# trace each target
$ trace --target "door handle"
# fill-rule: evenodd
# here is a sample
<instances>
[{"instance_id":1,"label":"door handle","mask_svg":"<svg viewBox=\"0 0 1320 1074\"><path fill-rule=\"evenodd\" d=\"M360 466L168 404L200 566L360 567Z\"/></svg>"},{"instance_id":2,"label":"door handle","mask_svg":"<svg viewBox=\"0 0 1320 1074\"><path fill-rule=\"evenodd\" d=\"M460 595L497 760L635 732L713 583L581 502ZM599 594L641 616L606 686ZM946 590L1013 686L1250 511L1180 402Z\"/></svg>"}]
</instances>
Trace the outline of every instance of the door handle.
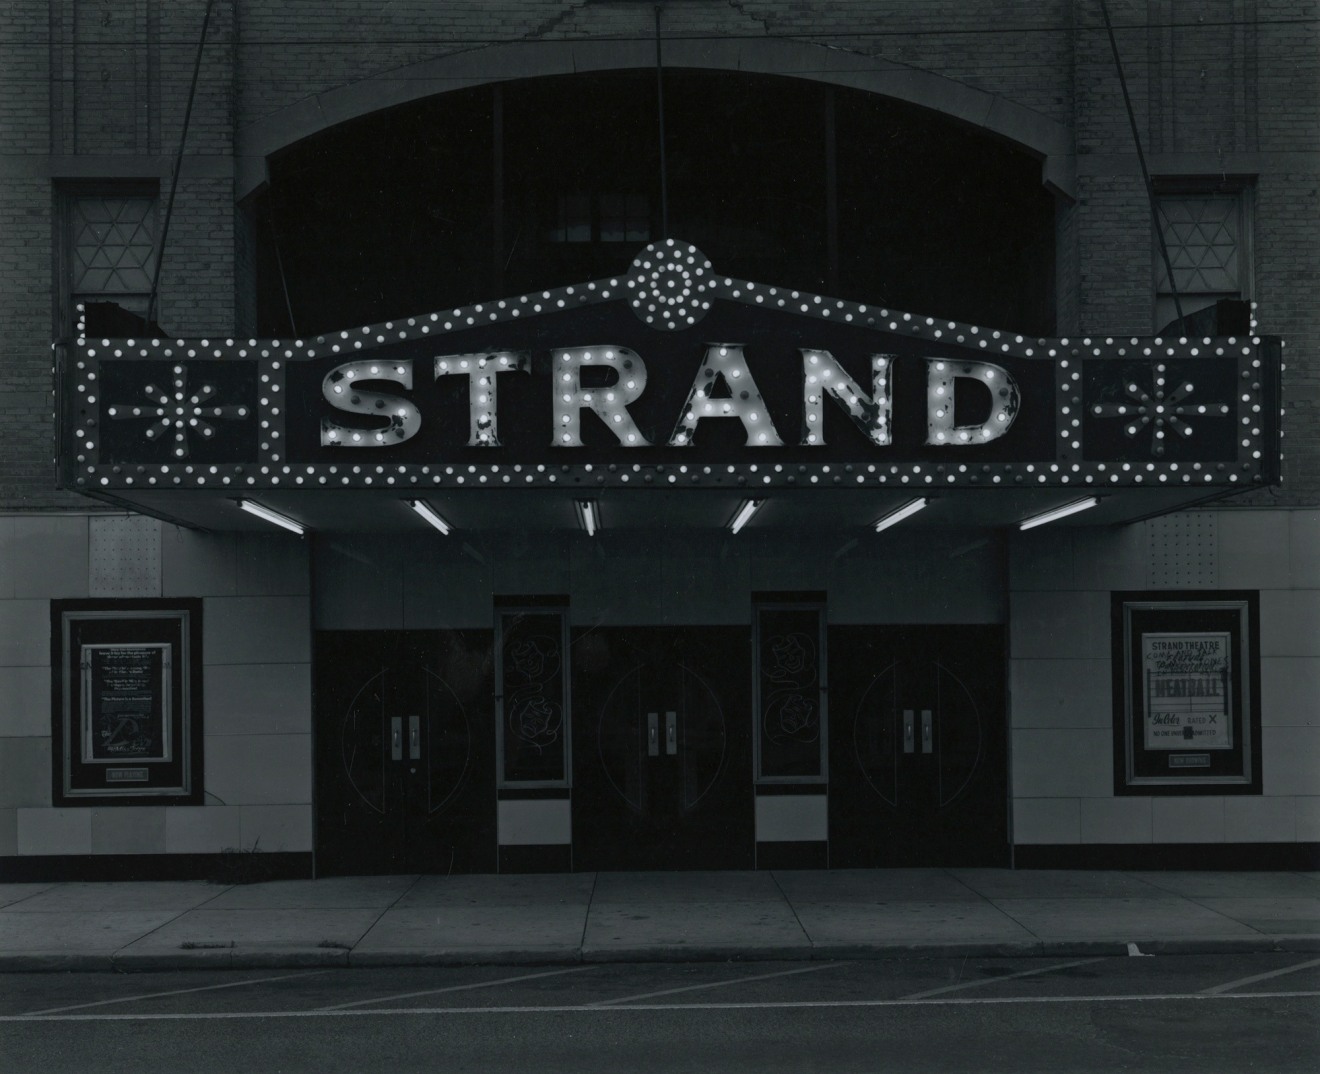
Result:
<instances>
[{"instance_id":1,"label":"door handle","mask_svg":"<svg viewBox=\"0 0 1320 1074\"><path fill-rule=\"evenodd\" d=\"M677 754L676 733L676 713L669 710L666 714L666 754L671 756Z\"/></svg>"},{"instance_id":2,"label":"door handle","mask_svg":"<svg viewBox=\"0 0 1320 1074\"><path fill-rule=\"evenodd\" d=\"M391 760L396 761L402 760L402 717L391 717Z\"/></svg>"},{"instance_id":3,"label":"door handle","mask_svg":"<svg viewBox=\"0 0 1320 1074\"><path fill-rule=\"evenodd\" d=\"M903 710L903 753L910 754L915 751L915 745L914 714L913 710Z\"/></svg>"},{"instance_id":4,"label":"door handle","mask_svg":"<svg viewBox=\"0 0 1320 1074\"><path fill-rule=\"evenodd\" d=\"M648 737L647 742L647 754L651 757L656 757L659 755L658 730L658 714L654 712L649 712L647 716Z\"/></svg>"},{"instance_id":5,"label":"door handle","mask_svg":"<svg viewBox=\"0 0 1320 1074\"><path fill-rule=\"evenodd\" d=\"M922 710L921 714L922 726L922 744L921 749L923 754L931 754L933 749L932 724L932 710Z\"/></svg>"},{"instance_id":6,"label":"door handle","mask_svg":"<svg viewBox=\"0 0 1320 1074\"><path fill-rule=\"evenodd\" d=\"M420 743L420 716L412 714L409 718L409 758L415 760L421 758Z\"/></svg>"}]
</instances>

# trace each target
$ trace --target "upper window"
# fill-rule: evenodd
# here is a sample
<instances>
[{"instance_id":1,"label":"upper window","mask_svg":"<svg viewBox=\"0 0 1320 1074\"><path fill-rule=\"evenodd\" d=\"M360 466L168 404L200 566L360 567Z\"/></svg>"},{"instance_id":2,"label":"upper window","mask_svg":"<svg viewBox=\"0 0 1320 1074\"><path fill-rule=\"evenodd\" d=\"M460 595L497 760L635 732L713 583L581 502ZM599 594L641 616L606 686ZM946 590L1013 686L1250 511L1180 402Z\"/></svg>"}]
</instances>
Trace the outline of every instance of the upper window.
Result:
<instances>
[{"instance_id":1,"label":"upper window","mask_svg":"<svg viewBox=\"0 0 1320 1074\"><path fill-rule=\"evenodd\" d=\"M1182 330L1197 334L1230 334L1247 331L1249 318L1243 301L1250 298L1250 259L1246 190L1172 191L1160 194L1158 202L1165 243L1173 271L1173 287L1159 249L1155 251L1157 289L1156 304L1156 329L1164 329L1178 320L1174 292L1175 286L1185 322Z\"/></svg>"},{"instance_id":2,"label":"upper window","mask_svg":"<svg viewBox=\"0 0 1320 1074\"><path fill-rule=\"evenodd\" d=\"M75 325L79 319L77 308L83 306L82 319L89 334L128 335L142 333L156 265L157 195L140 189L135 190L71 191L65 199L66 279L69 318Z\"/></svg>"}]
</instances>

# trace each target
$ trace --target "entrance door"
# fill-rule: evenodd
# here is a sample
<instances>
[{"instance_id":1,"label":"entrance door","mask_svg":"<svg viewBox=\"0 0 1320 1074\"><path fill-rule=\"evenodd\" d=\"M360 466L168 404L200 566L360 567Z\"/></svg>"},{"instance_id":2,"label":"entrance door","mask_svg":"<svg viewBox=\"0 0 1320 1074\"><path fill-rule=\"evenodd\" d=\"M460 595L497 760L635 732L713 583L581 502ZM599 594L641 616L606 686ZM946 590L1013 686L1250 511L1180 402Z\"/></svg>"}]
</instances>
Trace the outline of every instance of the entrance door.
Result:
<instances>
[{"instance_id":1,"label":"entrance door","mask_svg":"<svg viewBox=\"0 0 1320 1074\"><path fill-rule=\"evenodd\" d=\"M574 862L581 869L666 869L751 868L754 854L750 759L750 635L746 627L598 629L579 633L574 642Z\"/></svg>"},{"instance_id":2,"label":"entrance door","mask_svg":"<svg viewBox=\"0 0 1320 1074\"><path fill-rule=\"evenodd\" d=\"M1008 865L1006 746L1003 631L998 627L831 627L830 858L834 867Z\"/></svg>"},{"instance_id":3,"label":"entrance door","mask_svg":"<svg viewBox=\"0 0 1320 1074\"><path fill-rule=\"evenodd\" d=\"M495 852L491 635L480 631L379 631L375 632L319 632L316 637L317 870L321 874L493 872Z\"/></svg>"}]
</instances>

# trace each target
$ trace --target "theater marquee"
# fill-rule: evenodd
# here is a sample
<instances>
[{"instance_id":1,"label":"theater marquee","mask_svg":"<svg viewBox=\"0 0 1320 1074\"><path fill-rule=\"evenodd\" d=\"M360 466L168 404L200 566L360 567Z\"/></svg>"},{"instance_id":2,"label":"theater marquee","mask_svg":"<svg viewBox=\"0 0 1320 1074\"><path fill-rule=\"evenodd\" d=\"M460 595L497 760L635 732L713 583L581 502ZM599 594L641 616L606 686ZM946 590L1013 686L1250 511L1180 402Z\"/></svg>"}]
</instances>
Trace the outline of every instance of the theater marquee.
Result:
<instances>
[{"instance_id":1,"label":"theater marquee","mask_svg":"<svg viewBox=\"0 0 1320 1074\"><path fill-rule=\"evenodd\" d=\"M67 487L104 492L172 488L241 492L258 489L705 485L746 486L833 485L905 488L964 486L1227 489L1277 481L1280 343L1271 338L1036 338L724 277L694 246L668 239L646 247L624 275L298 340L79 340L62 356L62 474Z\"/></svg>"}]
</instances>

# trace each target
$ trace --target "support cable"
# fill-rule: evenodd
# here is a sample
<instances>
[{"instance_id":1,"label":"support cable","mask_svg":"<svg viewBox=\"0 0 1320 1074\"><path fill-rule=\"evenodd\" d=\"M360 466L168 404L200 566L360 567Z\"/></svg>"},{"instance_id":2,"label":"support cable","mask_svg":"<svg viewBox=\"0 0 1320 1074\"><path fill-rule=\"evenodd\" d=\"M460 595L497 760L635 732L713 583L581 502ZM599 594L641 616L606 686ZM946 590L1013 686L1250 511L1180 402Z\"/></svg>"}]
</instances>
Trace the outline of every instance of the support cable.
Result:
<instances>
[{"instance_id":1,"label":"support cable","mask_svg":"<svg viewBox=\"0 0 1320 1074\"><path fill-rule=\"evenodd\" d=\"M204 17L196 51L193 72L171 179L171 185L157 255L145 320L148 325L153 322L157 306L161 270L176 196L186 139L188 132L206 39L214 0L207 0Z\"/></svg>"},{"instance_id":2,"label":"support cable","mask_svg":"<svg viewBox=\"0 0 1320 1074\"><path fill-rule=\"evenodd\" d=\"M1183 310L1174 275L1152 181L1148 169L1117 43L1106 0L1099 1L1116 68L1138 159L1146 190L1153 228L1158 242L1180 326L1184 318Z\"/></svg>"},{"instance_id":3,"label":"support cable","mask_svg":"<svg viewBox=\"0 0 1320 1074\"><path fill-rule=\"evenodd\" d=\"M661 36L661 20L662 6L658 4L655 8L655 43L658 120L659 158L661 214L661 238L667 238L669 234L667 191L666 136Z\"/></svg>"}]
</instances>

